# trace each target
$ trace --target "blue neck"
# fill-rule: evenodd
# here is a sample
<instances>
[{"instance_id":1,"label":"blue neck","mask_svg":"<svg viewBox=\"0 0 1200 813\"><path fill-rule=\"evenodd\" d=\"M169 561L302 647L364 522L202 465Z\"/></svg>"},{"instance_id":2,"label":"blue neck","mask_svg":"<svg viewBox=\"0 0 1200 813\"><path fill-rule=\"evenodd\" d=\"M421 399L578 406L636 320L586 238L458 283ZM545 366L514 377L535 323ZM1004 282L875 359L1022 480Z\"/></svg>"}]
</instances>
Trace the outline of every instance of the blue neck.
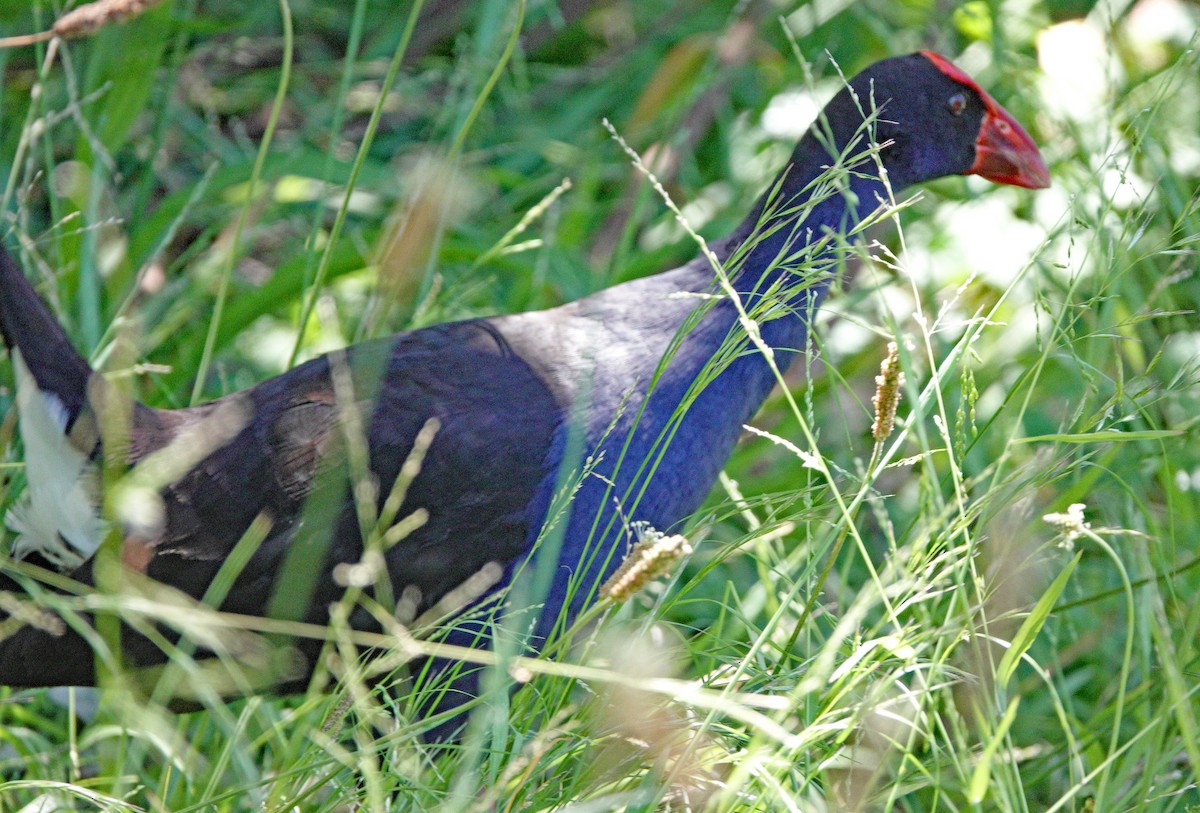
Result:
<instances>
[{"instance_id":1,"label":"blue neck","mask_svg":"<svg viewBox=\"0 0 1200 813\"><path fill-rule=\"evenodd\" d=\"M600 461L576 493L549 599L549 607L570 606L570 616L626 555L629 521L643 520L663 532L675 531L703 503L742 430L776 384L776 375L762 353L749 344L734 303L716 283L710 261L701 256L681 268L607 290L571 306L607 325L620 324L617 335L633 336L633 343L616 341L611 363L600 350L590 412L599 422L588 426L584 454ZM797 149L788 174L758 202L750 216L729 237L710 245L729 275L744 310L757 323L763 340L772 348L776 366L783 372L804 348L809 325L835 271L837 234L843 234L877 206L884 187L876 178L854 176L841 191L808 183L830 160L805 160L806 138ZM686 323L690 326L649 393L645 391L668 345ZM551 477L533 508L538 528L551 496ZM710 361L719 356L729 360L697 394L696 381L711 374ZM640 383L622 412L631 379ZM712 299L679 298L679 294L718 294ZM552 619L543 617L538 634L545 634ZM579 579L573 599L567 583ZM691 398L681 421L679 408Z\"/></svg>"},{"instance_id":2,"label":"blue neck","mask_svg":"<svg viewBox=\"0 0 1200 813\"><path fill-rule=\"evenodd\" d=\"M776 351L776 363L784 370L806 341L807 328L837 269L840 253L835 249L849 231L887 199L887 189L875 173L874 162L862 165L853 173L839 172L837 182L813 182L831 161L823 148L808 136L797 147L787 170L757 202L750 214L732 234L711 246L741 298L743 308L758 322L763 340ZM714 285L712 265L701 258L671 273L689 290L722 292ZM727 300L718 304L707 318L741 331L733 304ZM756 410L772 385L770 381L740 392L738 398ZM702 341L690 350L700 356L712 356L723 339L706 330ZM773 375L759 352L741 358L734 366L758 367L757 373L773 379Z\"/></svg>"},{"instance_id":3,"label":"blue neck","mask_svg":"<svg viewBox=\"0 0 1200 813\"><path fill-rule=\"evenodd\" d=\"M728 265L730 258L743 277L762 282L773 283L784 272L793 273L809 261L817 259L828 242L827 233L845 234L887 198L886 187L879 177L874 158L856 158L851 169L841 167L829 173L824 169L835 162L826 148L809 133L796 147L787 166L772 185L758 200L748 216L721 245L717 255Z\"/></svg>"}]
</instances>

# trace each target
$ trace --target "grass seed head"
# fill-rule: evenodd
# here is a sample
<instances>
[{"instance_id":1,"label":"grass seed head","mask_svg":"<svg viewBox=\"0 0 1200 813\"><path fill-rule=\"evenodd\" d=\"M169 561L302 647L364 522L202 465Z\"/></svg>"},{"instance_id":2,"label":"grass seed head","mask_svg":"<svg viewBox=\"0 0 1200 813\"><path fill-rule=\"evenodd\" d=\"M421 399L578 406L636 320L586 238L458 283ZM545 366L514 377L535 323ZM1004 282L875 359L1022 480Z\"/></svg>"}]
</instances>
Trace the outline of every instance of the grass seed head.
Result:
<instances>
[{"instance_id":1,"label":"grass seed head","mask_svg":"<svg viewBox=\"0 0 1200 813\"><path fill-rule=\"evenodd\" d=\"M90 36L109 24L125 22L141 14L150 8L162 2L162 0L98 0L76 8L60 17L49 30L29 35L22 35L0 39L0 48L24 46L47 41L55 37L66 39Z\"/></svg>"},{"instance_id":2,"label":"grass seed head","mask_svg":"<svg viewBox=\"0 0 1200 813\"><path fill-rule=\"evenodd\" d=\"M624 602L641 590L650 582L666 574L676 561L690 554L693 549L683 535L665 535L655 532L647 532L634 546L625 560L601 588L600 595L618 602Z\"/></svg>"},{"instance_id":3,"label":"grass seed head","mask_svg":"<svg viewBox=\"0 0 1200 813\"><path fill-rule=\"evenodd\" d=\"M881 364L880 373L876 378L876 391L872 399L875 412L872 428L872 436L878 442L883 442L893 432L897 409L904 380L904 374L900 368L897 342L889 342L887 354Z\"/></svg>"},{"instance_id":4,"label":"grass seed head","mask_svg":"<svg viewBox=\"0 0 1200 813\"><path fill-rule=\"evenodd\" d=\"M65 625L61 618L49 611L36 607L32 602L24 601L9 591L0 591L0 612L6 613L8 617L0 622L0 641L23 626L28 625L56 636L65 634Z\"/></svg>"},{"instance_id":5,"label":"grass seed head","mask_svg":"<svg viewBox=\"0 0 1200 813\"><path fill-rule=\"evenodd\" d=\"M1086 522L1084 516L1085 504L1079 503L1069 505L1066 512L1061 513L1057 512L1045 514L1042 521L1057 527L1063 534L1065 544L1069 546L1080 536L1090 529L1090 524Z\"/></svg>"},{"instance_id":6,"label":"grass seed head","mask_svg":"<svg viewBox=\"0 0 1200 813\"><path fill-rule=\"evenodd\" d=\"M56 21L52 29L55 35L64 38L87 36L93 34L108 24L126 21L142 13L151 7L158 4L162 0L98 0L68 12Z\"/></svg>"}]
</instances>

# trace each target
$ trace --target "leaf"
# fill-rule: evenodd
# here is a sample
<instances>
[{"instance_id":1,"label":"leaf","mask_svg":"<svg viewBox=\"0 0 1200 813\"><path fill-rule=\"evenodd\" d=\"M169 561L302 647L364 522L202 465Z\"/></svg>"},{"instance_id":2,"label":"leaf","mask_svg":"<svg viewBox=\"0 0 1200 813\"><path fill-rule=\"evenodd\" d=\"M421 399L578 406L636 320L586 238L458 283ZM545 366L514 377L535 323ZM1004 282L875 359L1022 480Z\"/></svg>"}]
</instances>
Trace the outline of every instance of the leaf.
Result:
<instances>
[{"instance_id":1,"label":"leaf","mask_svg":"<svg viewBox=\"0 0 1200 813\"><path fill-rule=\"evenodd\" d=\"M995 671L997 684L1002 687L1008 684L1020 659L1028 650L1049 617L1082 555L1080 551L1054 580L1036 604L1017 632Z\"/></svg>"},{"instance_id":2,"label":"leaf","mask_svg":"<svg viewBox=\"0 0 1200 813\"><path fill-rule=\"evenodd\" d=\"M1019 706L1020 696L1012 698L998 727L989 741L974 770L968 788L968 799L972 805L979 805L986 795L990 782L990 770L995 756L1003 742L1015 718Z\"/></svg>"},{"instance_id":3,"label":"leaf","mask_svg":"<svg viewBox=\"0 0 1200 813\"><path fill-rule=\"evenodd\" d=\"M93 117L96 137L111 155L124 143L134 122L146 106L152 91L161 81L158 71L172 28L171 4L164 4L146 12L141 16L125 24L109 26L100 31L93 40L87 80L89 92L105 87L99 112ZM81 138L79 156L88 156L92 153L86 138Z\"/></svg>"},{"instance_id":4,"label":"leaf","mask_svg":"<svg viewBox=\"0 0 1200 813\"><path fill-rule=\"evenodd\" d=\"M1147 440L1160 440L1184 435L1185 431L1181 429L1175 430L1167 430L1146 430L1124 431L1109 430L1087 433L1061 433L1042 435L1018 439L1014 442L1023 443L1050 442L1073 443L1083 444L1090 443L1115 442L1125 442Z\"/></svg>"},{"instance_id":5,"label":"leaf","mask_svg":"<svg viewBox=\"0 0 1200 813\"><path fill-rule=\"evenodd\" d=\"M670 104L688 96L702 72L703 66L711 59L715 43L711 34L704 33L690 36L684 39L669 50L639 96L626 125L631 140L638 142L653 122L661 120L664 111Z\"/></svg>"}]
</instances>

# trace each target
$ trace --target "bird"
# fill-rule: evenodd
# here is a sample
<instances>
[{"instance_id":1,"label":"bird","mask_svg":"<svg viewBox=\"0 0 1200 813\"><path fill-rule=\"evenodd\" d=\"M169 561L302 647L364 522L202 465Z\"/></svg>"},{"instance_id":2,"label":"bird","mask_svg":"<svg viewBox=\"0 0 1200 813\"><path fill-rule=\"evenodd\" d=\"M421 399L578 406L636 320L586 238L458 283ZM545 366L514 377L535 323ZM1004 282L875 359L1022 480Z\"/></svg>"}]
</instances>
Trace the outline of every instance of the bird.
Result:
<instances>
[{"instance_id":1,"label":"bird","mask_svg":"<svg viewBox=\"0 0 1200 813\"><path fill-rule=\"evenodd\" d=\"M253 525L261 537L218 603L223 611L324 623L347 585L336 573L365 562L363 524L381 516L402 529L381 550L383 574L363 584L375 598L406 596L412 611L426 612L481 571L499 574L473 600L502 598L522 570L542 573L523 644L535 652L595 601L598 587L625 558L640 531L677 532L702 505L743 430L794 358L801 352L851 231L908 187L947 175L970 175L1034 190L1050 185L1049 171L1035 143L1018 122L965 72L931 51L880 60L843 84L739 226L678 268L626 282L546 310L476 318L415 329L310 360L255 386L199 406L170 410L120 402L115 385L91 369L8 251L0 245L0 331L11 355L26 468L26 498L9 512L12 558L58 569L85 586L95 584L96 551L114 531L124 566L199 600ZM74 627L57 633L34 623L0 640L0 686L92 685L97 674L93 648ZM132 468L161 463L167 482L151 482L149 508L125 516L103 511L102 468L114 454ZM344 427L351 412L362 422L362 462L375 489L358 492L345 460L355 456ZM121 636L126 662L140 666L163 661L161 646L133 632ZM486 648L496 616L449 630L448 641ZM302 663L275 682L300 685L319 657L319 641L299 644ZM434 711L453 710L480 691L468 675ZM3 586L18 592L25 583L9 560ZM355 626L375 623L359 612Z\"/></svg>"}]
</instances>

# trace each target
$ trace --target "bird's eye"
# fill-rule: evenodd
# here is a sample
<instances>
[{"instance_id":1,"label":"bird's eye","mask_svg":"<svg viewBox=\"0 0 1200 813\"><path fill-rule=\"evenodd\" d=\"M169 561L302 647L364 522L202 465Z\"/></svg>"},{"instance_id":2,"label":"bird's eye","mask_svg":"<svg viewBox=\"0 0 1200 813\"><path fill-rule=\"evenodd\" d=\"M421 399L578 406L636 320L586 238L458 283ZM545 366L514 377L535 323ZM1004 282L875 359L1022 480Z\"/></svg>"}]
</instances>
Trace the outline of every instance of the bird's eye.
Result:
<instances>
[{"instance_id":1,"label":"bird's eye","mask_svg":"<svg viewBox=\"0 0 1200 813\"><path fill-rule=\"evenodd\" d=\"M948 101L948 107L952 114L956 116L961 115L967 105L967 104L964 94L954 94Z\"/></svg>"}]
</instances>

